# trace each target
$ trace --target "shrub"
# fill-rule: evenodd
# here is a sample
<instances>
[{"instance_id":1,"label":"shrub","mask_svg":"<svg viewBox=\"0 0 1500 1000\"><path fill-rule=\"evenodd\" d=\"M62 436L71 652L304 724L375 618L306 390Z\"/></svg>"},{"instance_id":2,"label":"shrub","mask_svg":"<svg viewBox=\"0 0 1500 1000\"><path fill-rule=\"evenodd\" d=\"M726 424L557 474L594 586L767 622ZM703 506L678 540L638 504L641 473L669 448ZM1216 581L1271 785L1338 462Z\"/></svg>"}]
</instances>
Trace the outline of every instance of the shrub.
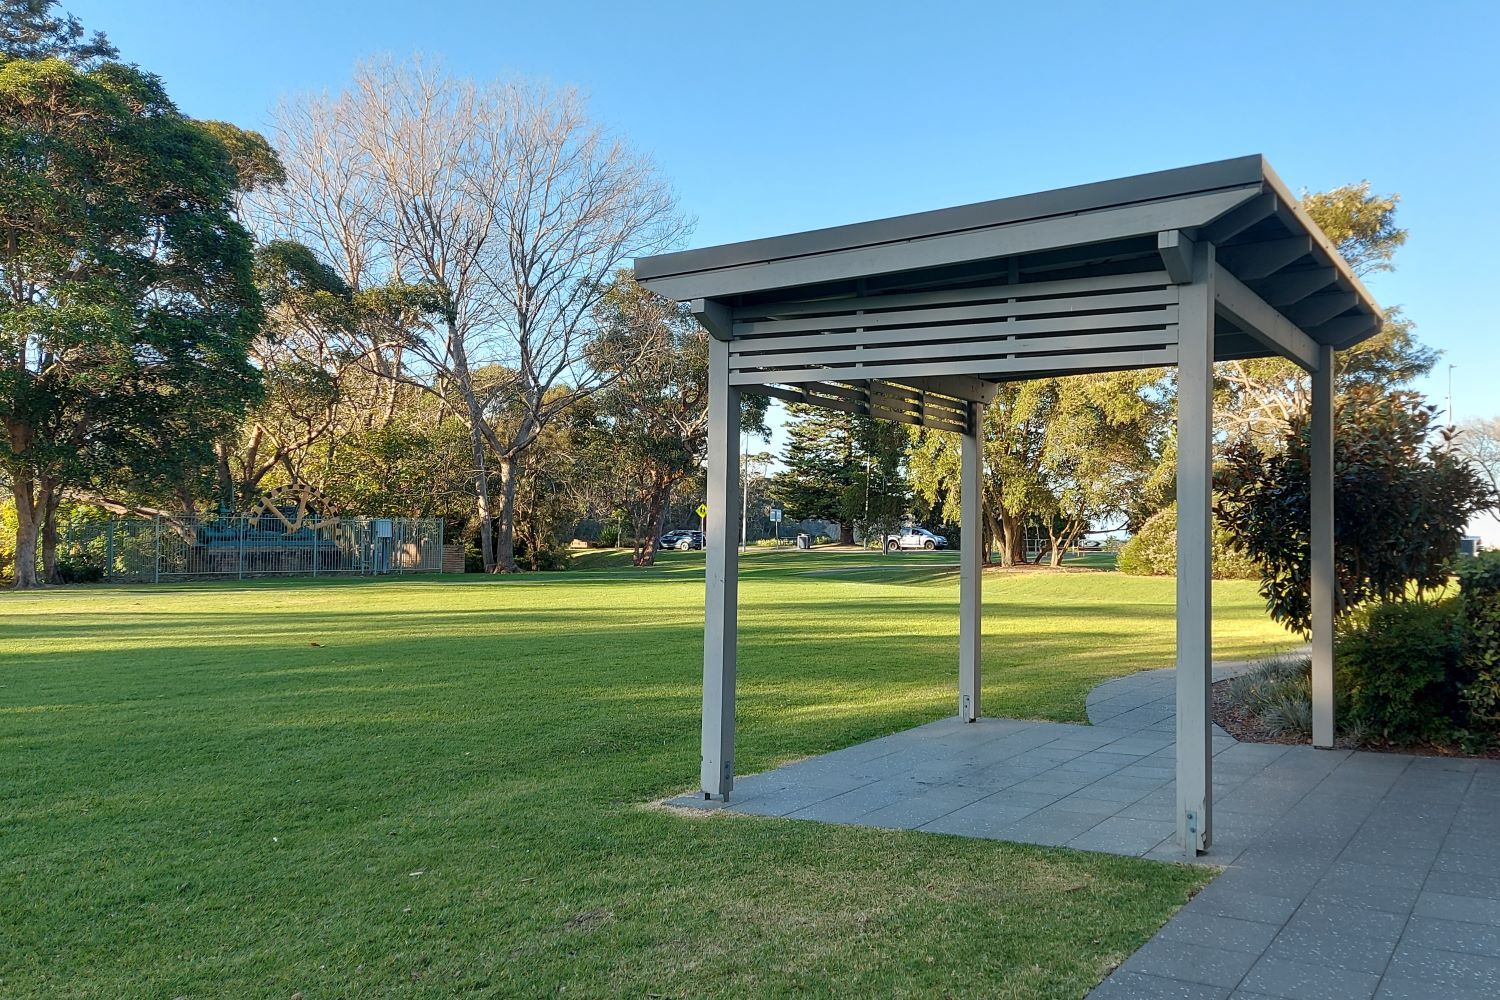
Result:
<instances>
[{"instance_id":1,"label":"shrub","mask_svg":"<svg viewBox=\"0 0 1500 1000\"><path fill-rule=\"evenodd\" d=\"M1452 598L1434 601L1377 602L1364 606L1338 622L1336 652L1339 689L1347 695L1351 717L1375 736L1397 743L1447 741L1459 736L1465 714L1461 696L1465 626L1462 600Z\"/></svg>"},{"instance_id":2,"label":"shrub","mask_svg":"<svg viewBox=\"0 0 1500 1000\"><path fill-rule=\"evenodd\" d=\"M1337 400L1334 478L1335 593L1340 613L1375 601L1402 602L1412 593L1440 591L1448 585L1464 527L1473 515L1494 506L1495 494L1435 432L1435 412L1418 392L1383 392L1371 385L1351 388ZM1238 547L1251 554L1264 571L1260 588L1273 619L1305 635L1310 629L1310 437L1305 413L1294 419L1279 449L1268 452L1247 438L1230 444L1215 480L1215 513L1229 528Z\"/></svg>"},{"instance_id":3,"label":"shrub","mask_svg":"<svg viewBox=\"0 0 1500 1000\"><path fill-rule=\"evenodd\" d=\"M1311 705L1310 660L1304 657L1271 659L1232 679L1229 690L1231 700L1249 714L1254 716L1275 735L1309 738L1311 734Z\"/></svg>"},{"instance_id":4,"label":"shrub","mask_svg":"<svg viewBox=\"0 0 1500 1000\"><path fill-rule=\"evenodd\" d=\"M1170 576L1176 573L1176 507L1174 503L1149 518L1137 533L1120 548L1116 569L1129 575L1144 576ZM1213 528L1213 575L1215 579L1251 579L1260 577L1259 569L1250 557L1235 550L1224 527L1216 519Z\"/></svg>"},{"instance_id":5,"label":"shrub","mask_svg":"<svg viewBox=\"0 0 1500 1000\"><path fill-rule=\"evenodd\" d=\"M1463 660L1465 675L1462 698L1472 726L1492 739L1500 735L1500 552L1490 551L1460 562L1456 573L1460 586L1468 629Z\"/></svg>"},{"instance_id":6,"label":"shrub","mask_svg":"<svg viewBox=\"0 0 1500 1000\"><path fill-rule=\"evenodd\" d=\"M464 550L464 573L484 573L484 568L483 554L478 546L472 543L466 543Z\"/></svg>"},{"instance_id":7,"label":"shrub","mask_svg":"<svg viewBox=\"0 0 1500 1000\"><path fill-rule=\"evenodd\" d=\"M56 565L59 582L63 584L92 583L100 582L104 577L103 566L81 555L71 558L59 558Z\"/></svg>"}]
</instances>

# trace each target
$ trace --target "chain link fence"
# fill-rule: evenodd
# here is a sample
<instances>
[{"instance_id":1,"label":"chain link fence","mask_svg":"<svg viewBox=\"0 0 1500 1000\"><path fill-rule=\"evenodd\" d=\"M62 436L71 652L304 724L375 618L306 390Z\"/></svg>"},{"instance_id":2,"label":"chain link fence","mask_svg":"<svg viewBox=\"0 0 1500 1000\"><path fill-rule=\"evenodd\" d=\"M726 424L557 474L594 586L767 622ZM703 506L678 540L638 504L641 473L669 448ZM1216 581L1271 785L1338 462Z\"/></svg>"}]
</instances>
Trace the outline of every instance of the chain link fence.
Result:
<instances>
[{"instance_id":1,"label":"chain link fence","mask_svg":"<svg viewBox=\"0 0 1500 1000\"><path fill-rule=\"evenodd\" d=\"M259 517L198 518L183 516L113 520L82 525L71 531L59 544L59 560L109 582L162 582L201 578L243 578L273 576L374 575L442 572L444 527L441 519L379 518L333 518L310 521L292 529L272 514Z\"/></svg>"}]
</instances>

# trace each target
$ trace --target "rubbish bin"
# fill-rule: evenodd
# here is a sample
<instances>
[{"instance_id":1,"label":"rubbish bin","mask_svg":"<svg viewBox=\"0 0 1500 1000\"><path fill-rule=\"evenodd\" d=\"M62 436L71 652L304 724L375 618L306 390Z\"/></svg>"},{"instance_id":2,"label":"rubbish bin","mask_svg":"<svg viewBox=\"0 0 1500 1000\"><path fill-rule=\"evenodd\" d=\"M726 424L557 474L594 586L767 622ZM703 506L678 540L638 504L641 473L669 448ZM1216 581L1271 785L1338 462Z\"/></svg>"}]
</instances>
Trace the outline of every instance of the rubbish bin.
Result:
<instances>
[{"instance_id":1,"label":"rubbish bin","mask_svg":"<svg viewBox=\"0 0 1500 1000\"><path fill-rule=\"evenodd\" d=\"M796 544L798 549L810 549L811 541L810 535L803 533L797 534Z\"/></svg>"}]
</instances>

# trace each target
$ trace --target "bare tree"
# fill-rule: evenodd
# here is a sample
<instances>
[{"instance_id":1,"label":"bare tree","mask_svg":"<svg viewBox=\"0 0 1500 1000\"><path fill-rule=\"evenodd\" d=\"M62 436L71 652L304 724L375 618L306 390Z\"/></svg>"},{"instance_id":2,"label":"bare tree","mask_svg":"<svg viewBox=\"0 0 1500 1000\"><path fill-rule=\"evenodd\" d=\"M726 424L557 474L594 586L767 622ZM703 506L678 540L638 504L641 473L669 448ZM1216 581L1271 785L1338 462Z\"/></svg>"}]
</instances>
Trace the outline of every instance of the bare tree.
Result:
<instances>
[{"instance_id":1,"label":"bare tree","mask_svg":"<svg viewBox=\"0 0 1500 1000\"><path fill-rule=\"evenodd\" d=\"M608 383L611 369L589 363L598 332L590 317L611 273L630 258L667 247L685 232L675 199L653 163L589 118L577 93L518 82L479 85L417 60L361 65L350 90L334 98L306 98L282 105L278 122L292 193L270 209L280 227L335 259L353 284L378 278L434 287L442 298L440 324L406 348L427 364L427 386L449 398L470 429L477 511L486 570L514 571L513 523L516 461L560 412ZM490 458L498 470L500 496L490 496Z\"/></svg>"},{"instance_id":2,"label":"bare tree","mask_svg":"<svg viewBox=\"0 0 1500 1000\"><path fill-rule=\"evenodd\" d=\"M673 194L653 163L589 118L579 93L517 82L495 90L497 126L486 131L491 161L504 166L495 208L499 254L485 274L503 307L497 313L514 379L506 389L515 418L504 426L484 424L484 433L497 459L502 495L496 562L502 571L515 569L511 511L514 502L516 460L560 412L608 383L620 367L591 364L590 354L602 331L591 319L615 271L633 257L662 250L686 232Z\"/></svg>"},{"instance_id":3,"label":"bare tree","mask_svg":"<svg viewBox=\"0 0 1500 1000\"><path fill-rule=\"evenodd\" d=\"M1454 445L1461 455L1489 484L1496 494L1500 496L1500 417L1492 417L1487 419L1464 421L1454 439Z\"/></svg>"}]
</instances>

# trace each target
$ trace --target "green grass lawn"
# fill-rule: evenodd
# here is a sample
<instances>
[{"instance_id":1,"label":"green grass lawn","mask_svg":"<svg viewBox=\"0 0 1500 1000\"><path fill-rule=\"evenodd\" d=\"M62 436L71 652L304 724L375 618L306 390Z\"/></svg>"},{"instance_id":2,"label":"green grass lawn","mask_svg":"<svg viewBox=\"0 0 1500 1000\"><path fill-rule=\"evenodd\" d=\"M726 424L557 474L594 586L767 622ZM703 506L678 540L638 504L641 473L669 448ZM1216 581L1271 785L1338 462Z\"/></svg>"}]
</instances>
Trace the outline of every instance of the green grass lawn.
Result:
<instances>
[{"instance_id":1,"label":"green grass lawn","mask_svg":"<svg viewBox=\"0 0 1500 1000\"><path fill-rule=\"evenodd\" d=\"M1195 869L1062 850L742 816L687 817L645 804L696 782L702 611L701 554L671 552L654 571L631 570L617 553L590 553L569 573L498 579L460 577L79 588L0 597L0 995L8 997L171 997L858 996L1080 997L1111 965L1144 941L1204 877ZM952 556L754 552L742 572L739 768L745 773L933 719L954 709L957 583ZM986 582L986 708L990 713L1080 721L1086 691L1101 678L1171 662L1172 584L1099 572L990 574ZM1239 658L1288 644L1248 584L1217 585L1219 654Z\"/></svg>"}]
</instances>

